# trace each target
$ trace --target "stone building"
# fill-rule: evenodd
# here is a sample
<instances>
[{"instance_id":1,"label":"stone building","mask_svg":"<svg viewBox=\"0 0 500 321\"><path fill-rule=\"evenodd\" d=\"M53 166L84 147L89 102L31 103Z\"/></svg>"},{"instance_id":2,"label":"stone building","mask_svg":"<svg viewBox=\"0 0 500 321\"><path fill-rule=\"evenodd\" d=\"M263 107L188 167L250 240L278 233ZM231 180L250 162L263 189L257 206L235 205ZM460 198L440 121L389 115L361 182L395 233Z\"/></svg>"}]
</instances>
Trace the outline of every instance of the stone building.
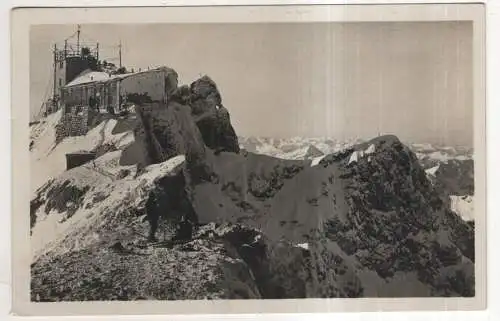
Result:
<instances>
[{"instance_id":1,"label":"stone building","mask_svg":"<svg viewBox=\"0 0 500 321\"><path fill-rule=\"evenodd\" d=\"M168 98L177 89L177 73L172 69L164 67L132 73L112 75L105 72L86 70L80 73L77 77L61 88L61 107L63 111L61 122L56 131L57 142L68 136L74 136L85 135L91 126L96 115L106 113L114 115L120 113L127 104L137 103L137 99L149 102L157 102L166 103Z\"/></svg>"},{"instance_id":2,"label":"stone building","mask_svg":"<svg viewBox=\"0 0 500 321\"><path fill-rule=\"evenodd\" d=\"M166 102L169 95L171 95L177 87L177 81L178 75L174 70L167 67L162 67L133 73L113 75L101 72L86 70L61 89L62 103L65 109L65 113L71 112L72 108L76 106L85 106L112 113L118 113L127 102L138 96L146 97L150 102Z\"/></svg>"}]
</instances>

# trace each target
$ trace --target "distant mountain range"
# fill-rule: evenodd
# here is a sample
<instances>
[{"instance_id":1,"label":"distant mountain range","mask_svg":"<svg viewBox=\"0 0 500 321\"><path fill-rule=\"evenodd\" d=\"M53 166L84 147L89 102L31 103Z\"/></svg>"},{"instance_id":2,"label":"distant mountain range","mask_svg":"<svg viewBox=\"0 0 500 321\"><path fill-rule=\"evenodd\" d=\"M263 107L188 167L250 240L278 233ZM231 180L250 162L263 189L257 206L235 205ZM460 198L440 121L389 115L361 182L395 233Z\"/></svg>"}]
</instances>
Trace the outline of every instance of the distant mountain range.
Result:
<instances>
[{"instance_id":1,"label":"distant mountain range","mask_svg":"<svg viewBox=\"0 0 500 321\"><path fill-rule=\"evenodd\" d=\"M238 137L240 146L250 152L286 159L310 159L319 156L338 152L358 143L365 141L361 139L353 139L345 141L341 141L326 137L316 137L312 138L304 137L282 138L250 137L242 137ZM468 160L473 158L473 149L461 146L456 147L444 146L437 146L427 143L409 143L404 143L416 154L418 158L426 168L433 165L453 159L458 160Z\"/></svg>"}]
</instances>

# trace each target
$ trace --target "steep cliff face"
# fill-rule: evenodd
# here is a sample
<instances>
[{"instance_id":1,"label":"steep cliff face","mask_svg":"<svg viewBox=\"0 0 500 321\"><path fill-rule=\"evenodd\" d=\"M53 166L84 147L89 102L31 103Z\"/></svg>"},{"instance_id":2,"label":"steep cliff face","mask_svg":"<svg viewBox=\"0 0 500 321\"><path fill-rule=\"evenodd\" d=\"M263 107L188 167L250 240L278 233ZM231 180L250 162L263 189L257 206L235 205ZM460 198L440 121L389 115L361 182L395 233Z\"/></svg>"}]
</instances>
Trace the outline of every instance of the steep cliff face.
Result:
<instances>
[{"instance_id":1,"label":"steep cliff face","mask_svg":"<svg viewBox=\"0 0 500 321\"><path fill-rule=\"evenodd\" d=\"M207 75L192 83L190 87L184 86L177 88L173 93L172 98L167 104L157 103L146 103L136 107L139 123L134 133L137 147L146 157L146 165L163 162L171 157L182 154L186 155L187 166L198 173L191 177L195 179L210 180L211 171L207 166L205 159L209 148L217 153L224 151L236 153L240 152L236 134L231 124L229 112L222 105L220 94L215 83Z\"/></svg>"},{"instance_id":2,"label":"steep cliff face","mask_svg":"<svg viewBox=\"0 0 500 321\"><path fill-rule=\"evenodd\" d=\"M221 96L214 81L206 75L192 83L190 87L184 86L172 90L172 96L167 104L159 103L144 103L136 107L137 114L140 122L135 131L136 141L139 141L144 152L148 157L149 164L161 162L176 155L185 154L189 164L191 159L196 160L204 157L206 147L217 152L224 151L239 153L239 146L237 136L231 124L229 112L222 104Z\"/></svg>"}]
</instances>

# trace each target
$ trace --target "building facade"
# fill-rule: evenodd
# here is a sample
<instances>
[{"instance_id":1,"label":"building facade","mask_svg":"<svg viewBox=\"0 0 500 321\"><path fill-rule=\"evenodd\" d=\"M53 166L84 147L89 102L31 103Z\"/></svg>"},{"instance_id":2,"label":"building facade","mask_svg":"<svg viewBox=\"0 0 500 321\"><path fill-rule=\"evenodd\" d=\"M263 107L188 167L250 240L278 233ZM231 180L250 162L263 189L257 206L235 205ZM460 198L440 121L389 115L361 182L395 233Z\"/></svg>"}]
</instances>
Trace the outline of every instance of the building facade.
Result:
<instances>
[{"instance_id":1,"label":"building facade","mask_svg":"<svg viewBox=\"0 0 500 321\"><path fill-rule=\"evenodd\" d=\"M158 68L139 72L116 75L110 75L104 72L84 71L78 76L61 89L61 100L66 112L71 112L75 106L86 106L100 110L108 111L111 113L117 113L135 96L139 95L145 97L152 102L166 102L168 98L177 87L177 81L178 75L173 69L166 67Z\"/></svg>"},{"instance_id":2,"label":"building facade","mask_svg":"<svg viewBox=\"0 0 500 321\"><path fill-rule=\"evenodd\" d=\"M91 61L97 61L98 53L98 49L89 49L89 53L86 57L81 50L75 50L65 46L64 49L58 49L54 46L53 79L53 90L52 97L50 100L50 105L45 107L45 110L50 113L62 107L62 91L65 86L74 80L86 70L93 68Z\"/></svg>"}]
</instances>

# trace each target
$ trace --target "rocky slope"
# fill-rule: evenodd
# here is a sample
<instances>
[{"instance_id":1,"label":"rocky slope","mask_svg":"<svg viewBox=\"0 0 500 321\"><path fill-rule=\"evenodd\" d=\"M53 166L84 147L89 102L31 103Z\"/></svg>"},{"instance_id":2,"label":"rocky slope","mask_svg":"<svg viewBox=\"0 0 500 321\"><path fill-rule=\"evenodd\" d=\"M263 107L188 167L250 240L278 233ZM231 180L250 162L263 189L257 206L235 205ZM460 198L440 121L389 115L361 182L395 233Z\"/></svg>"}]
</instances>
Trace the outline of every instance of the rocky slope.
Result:
<instances>
[{"instance_id":1,"label":"rocky slope","mask_svg":"<svg viewBox=\"0 0 500 321\"><path fill-rule=\"evenodd\" d=\"M63 172L38 189L31 203L33 261L31 289L34 301L83 300L206 299L337 297L466 296L474 296L474 228L452 212L426 174L414 152L393 136L383 136L327 154L318 147L306 149L302 159L284 159L240 150L239 143L215 83L207 76L188 86L179 87L169 104L144 104L136 106L137 116L127 131L114 129L113 133L133 133L134 140L125 146L103 154L94 162ZM190 218L197 226L191 241L174 243L166 241L172 236L174 226L182 216ZM148 242L148 235L154 232L159 242Z\"/></svg>"}]
</instances>

